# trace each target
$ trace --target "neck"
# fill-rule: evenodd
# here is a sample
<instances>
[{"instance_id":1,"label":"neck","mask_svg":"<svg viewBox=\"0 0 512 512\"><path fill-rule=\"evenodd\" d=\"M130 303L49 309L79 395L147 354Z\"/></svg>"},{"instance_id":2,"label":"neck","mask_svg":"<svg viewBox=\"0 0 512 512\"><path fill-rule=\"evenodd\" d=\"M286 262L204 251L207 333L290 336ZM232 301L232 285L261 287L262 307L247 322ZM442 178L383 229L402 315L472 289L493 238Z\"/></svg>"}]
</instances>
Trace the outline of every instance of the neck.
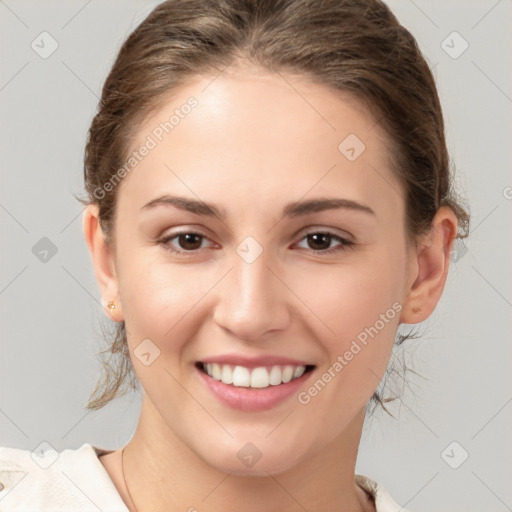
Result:
<instances>
[{"instance_id":1,"label":"neck","mask_svg":"<svg viewBox=\"0 0 512 512\"><path fill-rule=\"evenodd\" d=\"M210 511L234 512L240 510L241 503L246 512L260 512L264 510L276 510L290 512L309 510L360 512L371 509L365 502L364 493L355 486L354 475L357 452L364 419L363 409L336 440L317 453L285 471L264 476L243 476L224 472L206 463L177 438L163 422L148 398L144 395L140 419L135 434L124 449L124 471L126 482L137 512L179 510L192 511L206 509Z\"/></svg>"}]
</instances>

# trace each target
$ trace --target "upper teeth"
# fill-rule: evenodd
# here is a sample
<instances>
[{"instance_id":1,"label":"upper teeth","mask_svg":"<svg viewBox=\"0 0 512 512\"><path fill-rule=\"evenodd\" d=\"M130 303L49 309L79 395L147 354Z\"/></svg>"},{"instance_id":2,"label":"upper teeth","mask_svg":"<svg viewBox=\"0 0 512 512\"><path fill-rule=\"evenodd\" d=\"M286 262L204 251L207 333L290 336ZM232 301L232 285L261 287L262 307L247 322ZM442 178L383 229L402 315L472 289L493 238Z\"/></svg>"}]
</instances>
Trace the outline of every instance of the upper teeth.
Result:
<instances>
[{"instance_id":1,"label":"upper teeth","mask_svg":"<svg viewBox=\"0 0 512 512\"><path fill-rule=\"evenodd\" d=\"M265 388L271 385L278 385L289 382L303 375L305 371L306 367L301 365L297 366L285 365L287 366L270 366L270 371L265 367L258 367L251 369L241 366L232 366L227 364L208 363L202 365L209 376L226 384L231 384L237 387Z\"/></svg>"}]
</instances>

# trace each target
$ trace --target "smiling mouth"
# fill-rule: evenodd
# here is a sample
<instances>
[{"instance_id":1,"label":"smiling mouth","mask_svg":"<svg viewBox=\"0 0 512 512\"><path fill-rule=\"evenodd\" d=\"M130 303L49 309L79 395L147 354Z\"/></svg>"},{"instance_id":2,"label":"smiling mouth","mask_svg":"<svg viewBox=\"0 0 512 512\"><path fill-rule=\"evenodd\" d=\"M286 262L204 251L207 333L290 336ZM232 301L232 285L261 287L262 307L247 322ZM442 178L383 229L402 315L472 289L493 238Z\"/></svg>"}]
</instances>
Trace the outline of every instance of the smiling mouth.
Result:
<instances>
[{"instance_id":1,"label":"smiling mouth","mask_svg":"<svg viewBox=\"0 0 512 512\"><path fill-rule=\"evenodd\" d=\"M299 378L305 374L310 372L316 367L313 365L274 365L251 368L243 366L229 364L209 363L197 362L196 367L210 377L225 384L235 387L243 387L248 388L263 389L288 383Z\"/></svg>"}]
</instances>

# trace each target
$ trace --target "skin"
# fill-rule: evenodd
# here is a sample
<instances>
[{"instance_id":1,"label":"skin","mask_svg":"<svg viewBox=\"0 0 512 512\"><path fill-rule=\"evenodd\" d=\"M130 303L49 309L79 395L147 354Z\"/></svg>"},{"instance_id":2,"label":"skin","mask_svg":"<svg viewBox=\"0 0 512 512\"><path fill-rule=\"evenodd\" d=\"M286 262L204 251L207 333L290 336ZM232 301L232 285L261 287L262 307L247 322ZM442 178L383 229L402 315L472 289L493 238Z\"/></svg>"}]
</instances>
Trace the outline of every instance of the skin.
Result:
<instances>
[{"instance_id":1,"label":"skin","mask_svg":"<svg viewBox=\"0 0 512 512\"><path fill-rule=\"evenodd\" d=\"M219 77L197 76L173 95L139 130L133 147L139 147L156 126L193 95L199 103L119 184L113 244L108 246L99 227L97 206L91 204L84 213L84 230L104 303L115 301L115 311L105 310L113 321L126 321L132 363L144 390L140 421L124 453L124 474L137 511L189 510L234 511L243 503L245 511L366 511L375 509L354 481L355 462L367 403L385 372L399 323L417 324L431 315L444 289L457 222L454 212L444 206L436 213L432 230L415 244L406 242L404 193L389 165L389 140L359 101L301 77L239 67L224 71ZM216 400L199 379L193 363L219 354L272 355L294 357L317 366L301 390L307 390L350 346L360 332L377 321L397 301L403 309L305 406L294 396L270 410L255 412L234 410ZM282 216L285 204L322 197L350 199L371 207L375 215L348 209L332 209L295 217ZM199 215L169 206L140 210L145 204L166 193L215 204L226 218ZM119 450L100 458L130 510L135 509L124 487ZM351 132L364 142L366 150L352 163L337 148ZM184 251L191 247L177 237L163 244L158 241L178 231L205 235L187 255L172 254L165 246ZM241 258L235 248L248 236L252 236L264 250L252 264ZM160 355L147 367L132 352L147 337L160 349ZM337 240L315 242L306 236L328 230L356 244L328 255L321 250L344 246ZM250 440L263 455L252 468L242 465L236 453Z\"/></svg>"}]
</instances>

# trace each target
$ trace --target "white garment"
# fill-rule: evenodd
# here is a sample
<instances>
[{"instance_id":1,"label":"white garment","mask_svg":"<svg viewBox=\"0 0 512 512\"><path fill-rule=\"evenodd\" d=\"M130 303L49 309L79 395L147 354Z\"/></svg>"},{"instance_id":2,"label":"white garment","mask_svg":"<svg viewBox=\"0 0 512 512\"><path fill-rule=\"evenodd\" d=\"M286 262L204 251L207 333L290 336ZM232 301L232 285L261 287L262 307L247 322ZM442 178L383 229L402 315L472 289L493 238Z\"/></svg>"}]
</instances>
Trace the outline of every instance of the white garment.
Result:
<instances>
[{"instance_id":1,"label":"white garment","mask_svg":"<svg viewBox=\"0 0 512 512\"><path fill-rule=\"evenodd\" d=\"M85 443L79 449L67 449L60 452L48 450L41 454L17 448L0 447L0 512L129 512L98 456L110 451ZM407 512L395 502L381 485L364 476L355 475L357 484L371 494L375 500L377 512Z\"/></svg>"}]
</instances>

